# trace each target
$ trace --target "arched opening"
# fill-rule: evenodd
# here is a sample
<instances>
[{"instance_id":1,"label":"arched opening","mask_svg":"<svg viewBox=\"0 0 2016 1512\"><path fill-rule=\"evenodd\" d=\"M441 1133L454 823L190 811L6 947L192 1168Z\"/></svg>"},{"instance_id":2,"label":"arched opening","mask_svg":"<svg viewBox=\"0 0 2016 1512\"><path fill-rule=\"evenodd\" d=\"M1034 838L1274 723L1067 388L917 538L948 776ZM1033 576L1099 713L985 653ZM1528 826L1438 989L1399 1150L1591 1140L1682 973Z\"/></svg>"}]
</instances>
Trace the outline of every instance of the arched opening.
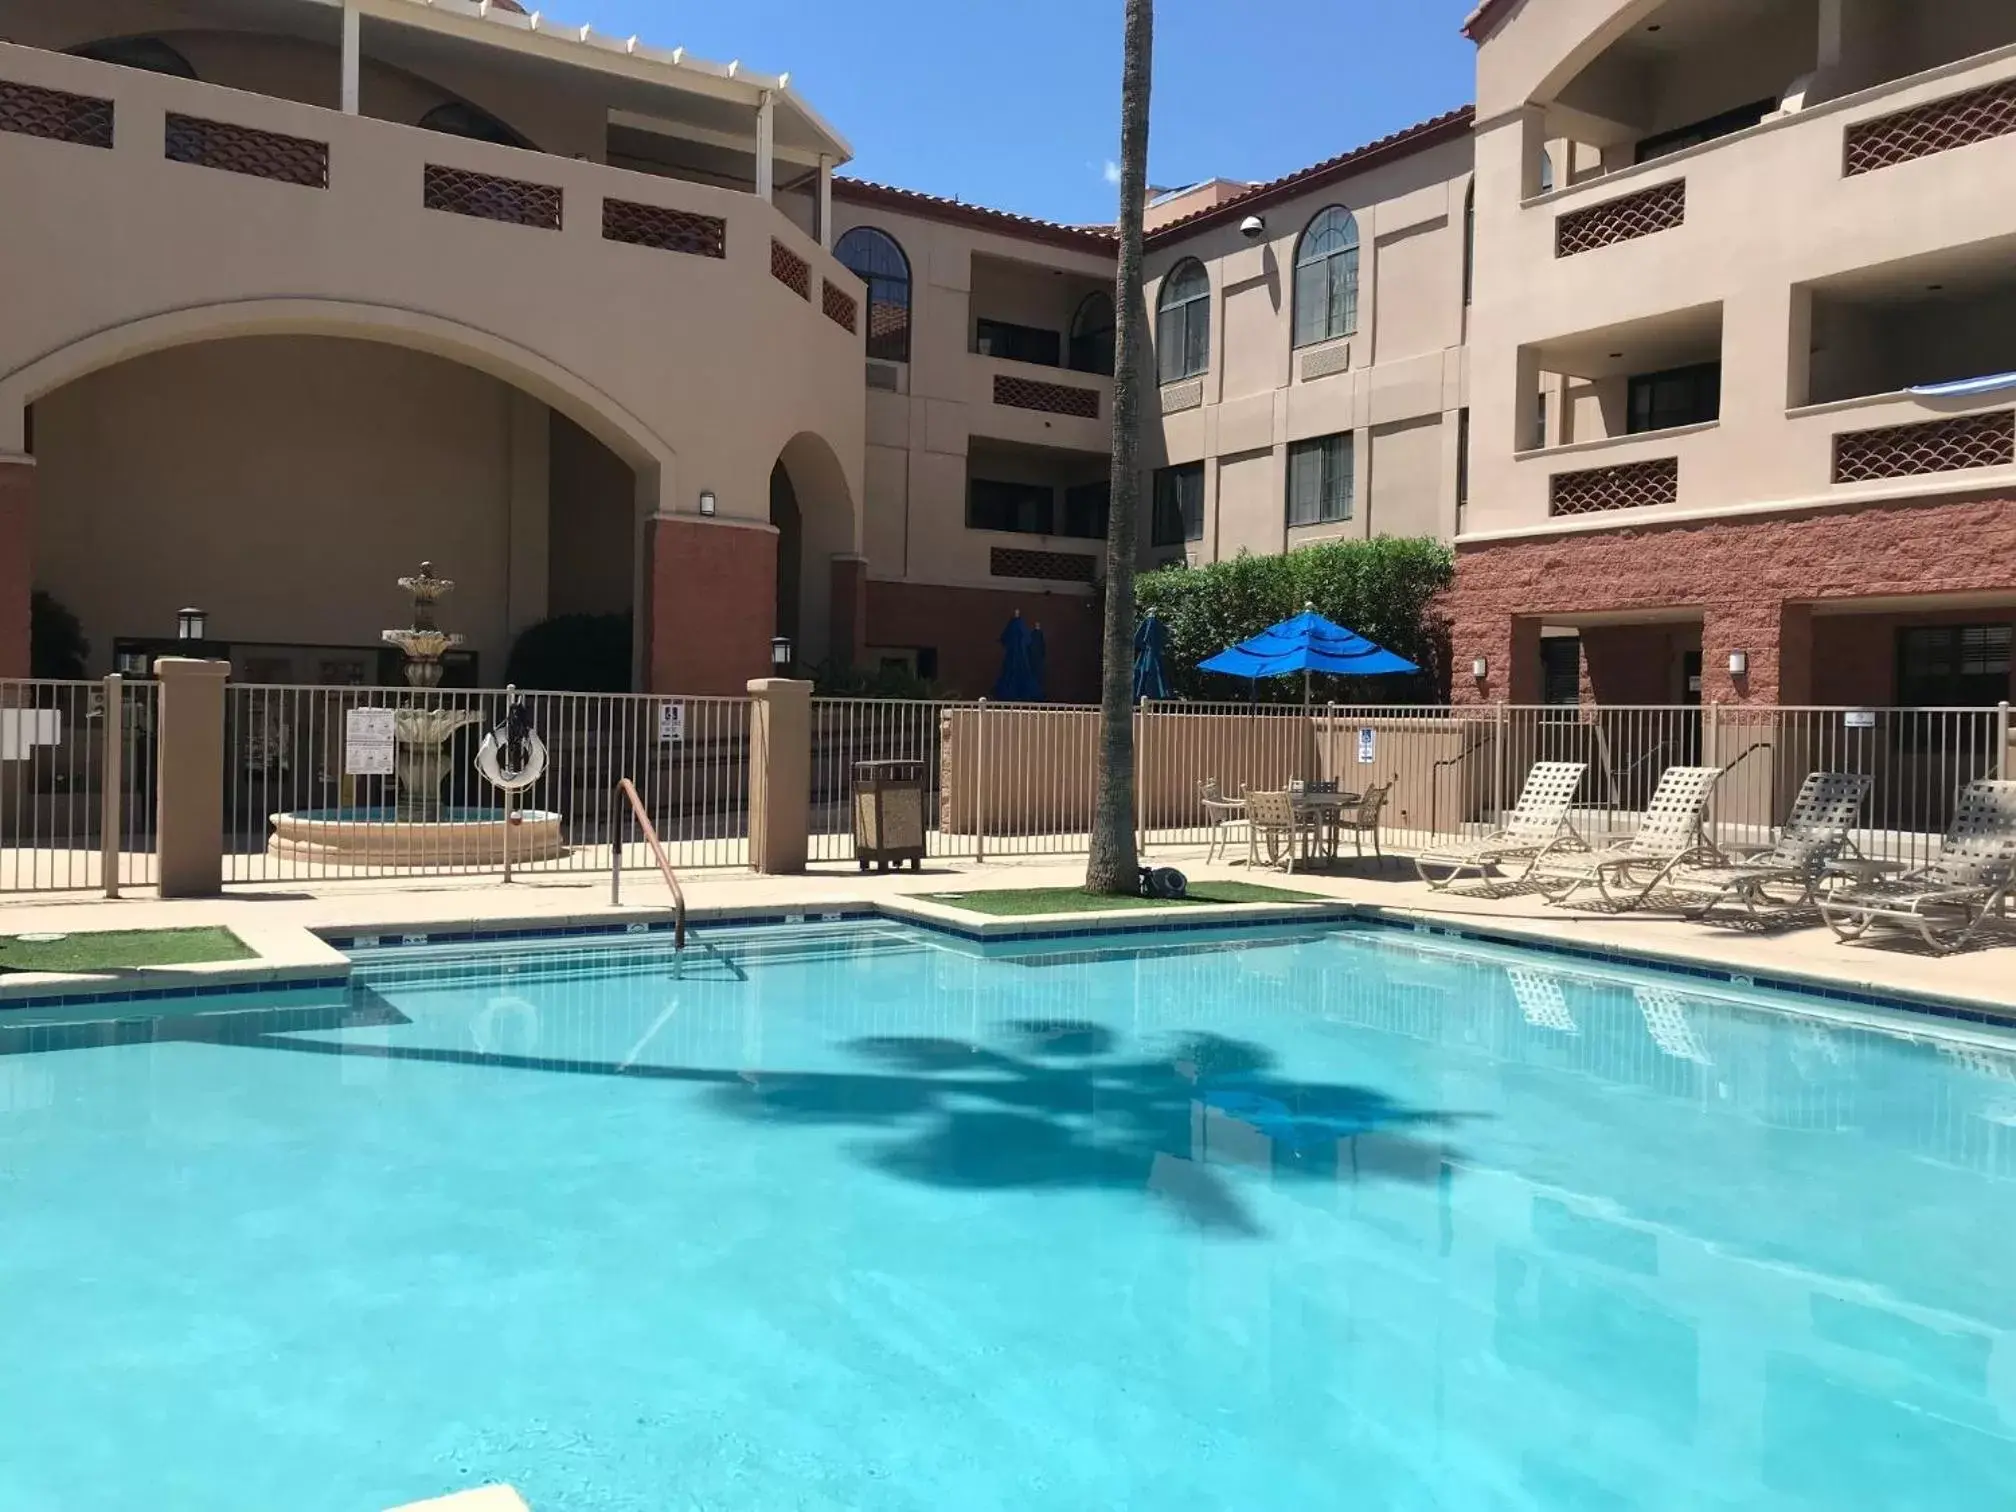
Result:
<instances>
[{"instance_id":1,"label":"arched opening","mask_svg":"<svg viewBox=\"0 0 2016 1512\"><path fill-rule=\"evenodd\" d=\"M92 60L192 80L199 78L193 67L180 52L159 38L141 36L100 41L69 49L73 55Z\"/></svg>"},{"instance_id":2,"label":"arched opening","mask_svg":"<svg viewBox=\"0 0 2016 1512\"><path fill-rule=\"evenodd\" d=\"M394 683L400 668L379 633L408 623L397 579L425 557L458 586L441 608L442 626L468 638L448 670L453 683L501 685L516 644L560 617L563 648L536 685L630 686L629 632L616 627L634 616L639 466L528 388L440 352L350 334L216 334L166 344L140 342L100 364L78 359L33 404L36 467L35 584L76 615L90 644L88 672L135 670L175 638L177 610L191 604L207 611L209 633L242 681L326 685Z\"/></svg>"},{"instance_id":3,"label":"arched opening","mask_svg":"<svg viewBox=\"0 0 2016 1512\"><path fill-rule=\"evenodd\" d=\"M496 117L476 106L460 101L452 101L433 108L416 123L422 129L512 147L531 149L532 143Z\"/></svg>"},{"instance_id":4,"label":"arched opening","mask_svg":"<svg viewBox=\"0 0 2016 1512\"><path fill-rule=\"evenodd\" d=\"M1086 296L1074 314L1070 334L1069 365L1074 370L1112 376L1114 369L1115 334L1116 321L1113 297L1109 290L1099 289Z\"/></svg>"},{"instance_id":5,"label":"arched opening","mask_svg":"<svg viewBox=\"0 0 2016 1512\"><path fill-rule=\"evenodd\" d=\"M1346 336L1356 332L1359 259L1359 234L1354 215L1342 206L1331 206L1318 213L1305 230L1296 253L1294 296L1294 345L1299 347Z\"/></svg>"},{"instance_id":6,"label":"arched opening","mask_svg":"<svg viewBox=\"0 0 2016 1512\"><path fill-rule=\"evenodd\" d=\"M1208 276L1201 262L1193 258L1179 263L1165 279L1157 303L1157 356L1160 381L1165 384L1205 372L1210 362L1210 289Z\"/></svg>"},{"instance_id":7,"label":"arched opening","mask_svg":"<svg viewBox=\"0 0 2016 1512\"><path fill-rule=\"evenodd\" d=\"M833 251L836 258L864 281L868 288L867 358L907 363L910 353L911 272L907 257L895 239L874 227L855 227L841 236Z\"/></svg>"},{"instance_id":8,"label":"arched opening","mask_svg":"<svg viewBox=\"0 0 2016 1512\"><path fill-rule=\"evenodd\" d=\"M807 431L794 437L783 449L770 477L771 522L777 530L775 633L792 640L796 662L802 671L851 662L861 630L845 592L836 596L835 584L849 585L858 560L858 525L845 471L828 442Z\"/></svg>"}]
</instances>

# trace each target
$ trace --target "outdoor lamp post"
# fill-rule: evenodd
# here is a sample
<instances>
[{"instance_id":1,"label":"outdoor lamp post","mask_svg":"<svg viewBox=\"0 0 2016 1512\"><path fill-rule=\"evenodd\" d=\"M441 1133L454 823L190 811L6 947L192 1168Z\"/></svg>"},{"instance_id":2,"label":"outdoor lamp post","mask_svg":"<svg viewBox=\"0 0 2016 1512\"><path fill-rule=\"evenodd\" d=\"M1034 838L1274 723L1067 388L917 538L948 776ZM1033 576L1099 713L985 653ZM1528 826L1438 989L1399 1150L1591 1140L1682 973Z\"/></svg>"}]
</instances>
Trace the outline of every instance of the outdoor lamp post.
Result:
<instances>
[{"instance_id":1,"label":"outdoor lamp post","mask_svg":"<svg viewBox=\"0 0 2016 1512\"><path fill-rule=\"evenodd\" d=\"M788 637L778 636L771 641L771 656L773 668L778 675L786 675L791 665L793 656L792 642Z\"/></svg>"},{"instance_id":2,"label":"outdoor lamp post","mask_svg":"<svg viewBox=\"0 0 2016 1512\"><path fill-rule=\"evenodd\" d=\"M201 641L206 638L207 622L207 615L201 608L185 607L177 613L178 639L185 641Z\"/></svg>"}]
</instances>

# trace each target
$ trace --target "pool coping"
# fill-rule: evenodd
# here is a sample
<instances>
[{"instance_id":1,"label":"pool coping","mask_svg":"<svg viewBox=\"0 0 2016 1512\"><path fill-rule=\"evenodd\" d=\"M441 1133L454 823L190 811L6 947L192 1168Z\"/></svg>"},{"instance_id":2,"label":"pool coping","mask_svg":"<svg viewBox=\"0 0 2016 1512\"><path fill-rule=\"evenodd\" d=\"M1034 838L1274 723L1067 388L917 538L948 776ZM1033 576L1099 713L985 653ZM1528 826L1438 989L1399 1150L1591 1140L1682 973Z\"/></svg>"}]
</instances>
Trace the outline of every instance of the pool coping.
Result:
<instances>
[{"instance_id":1,"label":"pool coping","mask_svg":"<svg viewBox=\"0 0 2016 1512\"><path fill-rule=\"evenodd\" d=\"M1793 967L1759 970L1701 960L1678 941L1673 949L1639 941L1626 948L1559 938L1555 920L1457 921L1429 910L1320 897L1302 903L1266 902L1197 905L1172 918L1168 909L1086 911L1005 917L978 913L935 898L904 896L801 904L732 904L691 909L689 925L745 928L886 919L985 945L1187 934L1249 926L1366 924L1393 930L1514 948L1608 967L1637 969L1730 987L1791 993L1831 1002L1993 1026L2016 1026L2016 1002L1904 987L1842 973L1819 973ZM257 959L72 974L22 974L0 979L0 1014L33 1008L152 1002L247 994L277 988L346 988L355 950L667 933L676 923L671 909L648 908L372 926L232 925Z\"/></svg>"}]
</instances>

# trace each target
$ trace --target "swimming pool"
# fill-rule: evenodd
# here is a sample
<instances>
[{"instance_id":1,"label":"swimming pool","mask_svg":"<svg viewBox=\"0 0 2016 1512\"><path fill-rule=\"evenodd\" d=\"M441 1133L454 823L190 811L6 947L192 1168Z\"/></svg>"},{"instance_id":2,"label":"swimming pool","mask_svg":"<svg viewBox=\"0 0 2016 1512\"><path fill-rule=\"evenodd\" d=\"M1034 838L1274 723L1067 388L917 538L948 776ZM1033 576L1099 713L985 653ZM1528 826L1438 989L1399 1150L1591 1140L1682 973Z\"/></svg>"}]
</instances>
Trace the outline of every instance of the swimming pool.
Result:
<instances>
[{"instance_id":1,"label":"swimming pool","mask_svg":"<svg viewBox=\"0 0 2016 1512\"><path fill-rule=\"evenodd\" d=\"M2016 1042L1993 1031L1863 1013L1363 925L987 948L883 920L705 932L677 968L663 937L362 952L352 991L115 1024L0 1028L0 1506L14 1512L173 1508L363 1512L496 1480L518 1485L536 1512L786 1509L1496 1509L2008 1508L2016 1491Z\"/></svg>"}]
</instances>

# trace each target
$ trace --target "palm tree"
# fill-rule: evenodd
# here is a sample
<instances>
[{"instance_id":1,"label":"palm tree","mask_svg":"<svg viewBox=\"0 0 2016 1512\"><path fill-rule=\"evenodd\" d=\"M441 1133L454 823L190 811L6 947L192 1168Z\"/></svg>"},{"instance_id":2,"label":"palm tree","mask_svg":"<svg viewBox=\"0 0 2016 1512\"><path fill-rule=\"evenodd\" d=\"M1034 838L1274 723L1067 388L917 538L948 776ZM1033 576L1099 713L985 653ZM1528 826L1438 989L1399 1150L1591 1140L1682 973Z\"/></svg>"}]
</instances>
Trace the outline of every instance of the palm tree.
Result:
<instances>
[{"instance_id":1,"label":"palm tree","mask_svg":"<svg viewBox=\"0 0 2016 1512\"><path fill-rule=\"evenodd\" d=\"M1153 0L1126 0L1122 91L1119 232L1112 426L1112 461L1102 651L1102 701L1095 802L1086 885L1090 893L1131 894L1137 886L1138 860L1135 841L1132 673L1135 624L1134 584L1141 482L1136 464L1141 382L1147 365L1147 326L1142 266L1153 41Z\"/></svg>"}]
</instances>

